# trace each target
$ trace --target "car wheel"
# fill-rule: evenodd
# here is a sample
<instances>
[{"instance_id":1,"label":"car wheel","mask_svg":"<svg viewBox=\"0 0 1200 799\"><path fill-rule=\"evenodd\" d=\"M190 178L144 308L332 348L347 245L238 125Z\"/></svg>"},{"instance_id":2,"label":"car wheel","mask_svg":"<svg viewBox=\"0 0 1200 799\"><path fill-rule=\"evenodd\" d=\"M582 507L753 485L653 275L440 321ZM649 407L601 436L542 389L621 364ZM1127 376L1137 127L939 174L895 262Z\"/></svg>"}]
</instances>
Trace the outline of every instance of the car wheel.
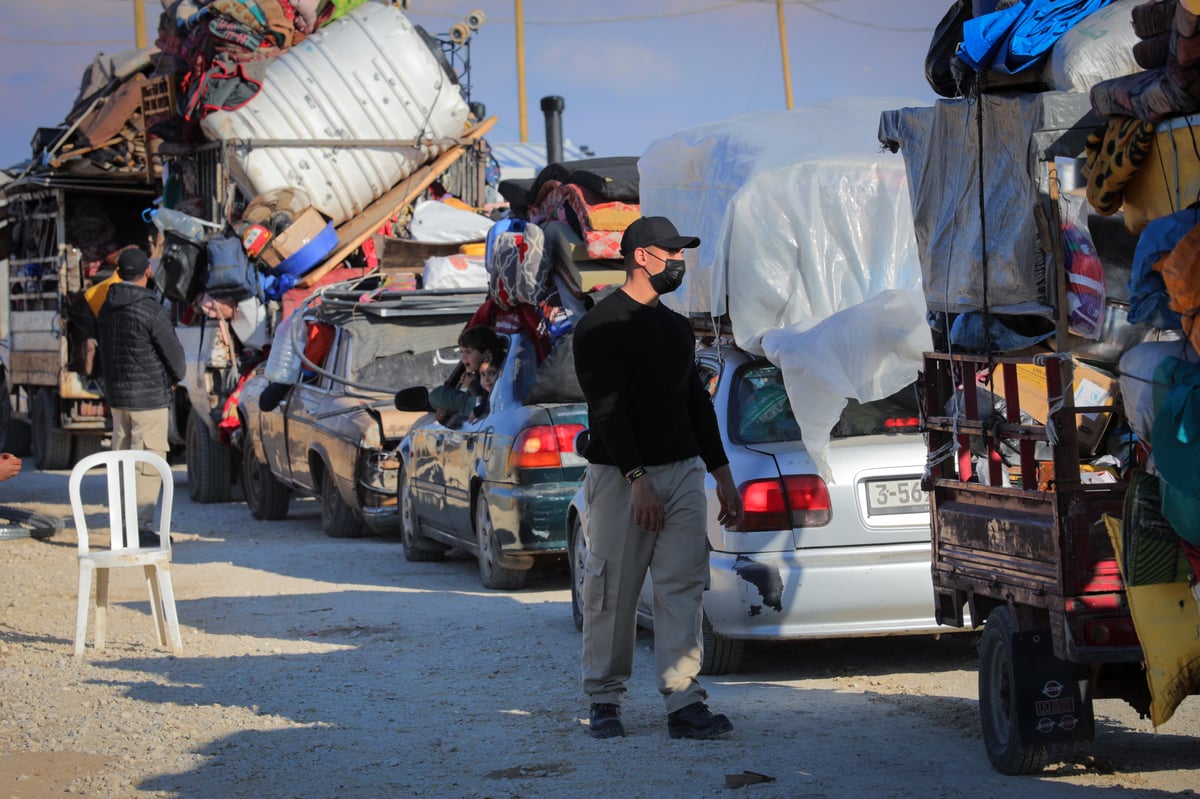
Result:
<instances>
[{"instance_id":1,"label":"car wheel","mask_svg":"<svg viewBox=\"0 0 1200 799\"><path fill-rule=\"evenodd\" d=\"M59 427L57 399L53 391L48 388L41 388L34 397L31 410L32 424L32 453L35 465L39 470L50 470L65 469L71 466L71 435Z\"/></svg>"},{"instance_id":2,"label":"car wheel","mask_svg":"<svg viewBox=\"0 0 1200 799\"><path fill-rule=\"evenodd\" d=\"M411 482L406 470L402 468L400 480L401 533L405 559L411 562L425 562L443 560L446 551L445 547L429 540L421 535L412 490Z\"/></svg>"},{"instance_id":3,"label":"car wheel","mask_svg":"<svg viewBox=\"0 0 1200 799\"><path fill-rule=\"evenodd\" d=\"M744 651L744 640L723 637L715 632L706 612L702 618L703 649L700 673L707 675L717 675L735 673L740 667Z\"/></svg>"},{"instance_id":4,"label":"car wheel","mask_svg":"<svg viewBox=\"0 0 1200 799\"><path fill-rule=\"evenodd\" d=\"M185 458L190 499L198 503L221 503L230 501L231 485L231 455L228 448L214 438L207 427L193 415L189 413L186 430Z\"/></svg>"},{"instance_id":5,"label":"car wheel","mask_svg":"<svg viewBox=\"0 0 1200 799\"><path fill-rule=\"evenodd\" d=\"M81 435L74 436L73 447L74 447L73 458L74 462L77 463L84 458L104 450L103 441L103 437L99 435Z\"/></svg>"},{"instance_id":6,"label":"car wheel","mask_svg":"<svg viewBox=\"0 0 1200 799\"><path fill-rule=\"evenodd\" d=\"M326 465L322 470L320 499L321 505L322 528L328 536L336 538L358 537L363 535L363 526L354 509L346 505L337 489L331 469Z\"/></svg>"},{"instance_id":7,"label":"car wheel","mask_svg":"<svg viewBox=\"0 0 1200 799\"><path fill-rule=\"evenodd\" d=\"M1012 643L1015 625L1008 607L1001 606L994 609L988 616L981 639L978 689L982 734L989 759L996 770L1007 775L1031 774L1041 771L1049 761L1050 753L1046 746L1030 746L1023 740L1018 721L1019 701Z\"/></svg>"},{"instance_id":8,"label":"car wheel","mask_svg":"<svg viewBox=\"0 0 1200 799\"><path fill-rule=\"evenodd\" d=\"M580 521L576 516L572 521L569 537L569 566L571 582L571 599L573 619L576 629L582 632L583 626L582 591L585 565L587 556L587 549Z\"/></svg>"},{"instance_id":9,"label":"car wheel","mask_svg":"<svg viewBox=\"0 0 1200 799\"><path fill-rule=\"evenodd\" d=\"M499 562L502 554L502 550L491 521L489 508L486 500L482 495L476 499L475 516L475 523L478 552L478 561L481 580L484 586L490 589L505 590L513 590L521 588L525 584L528 572L524 570L515 570L504 567Z\"/></svg>"},{"instance_id":10,"label":"car wheel","mask_svg":"<svg viewBox=\"0 0 1200 799\"><path fill-rule=\"evenodd\" d=\"M258 459L249 440L243 443L242 474L243 489L246 503L254 518L264 520L281 520L287 517L292 489L276 479L267 465Z\"/></svg>"}]
</instances>

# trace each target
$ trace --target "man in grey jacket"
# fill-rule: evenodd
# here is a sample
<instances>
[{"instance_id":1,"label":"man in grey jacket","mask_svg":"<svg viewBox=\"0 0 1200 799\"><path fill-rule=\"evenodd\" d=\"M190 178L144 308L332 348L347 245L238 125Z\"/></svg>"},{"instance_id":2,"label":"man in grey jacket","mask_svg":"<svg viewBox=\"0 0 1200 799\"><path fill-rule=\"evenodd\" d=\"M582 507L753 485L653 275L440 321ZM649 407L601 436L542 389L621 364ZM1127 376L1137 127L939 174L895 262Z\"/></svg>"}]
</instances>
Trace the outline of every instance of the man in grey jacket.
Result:
<instances>
[{"instance_id":1,"label":"man in grey jacket","mask_svg":"<svg viewBox=\"0 0 1200 799\"><path fill-rule=\"evenodd\" d=\"M128 249L120 255L117 272L121 282L112 286L98 315L98 332L105 396L113 417L112 449L140 449L153 452L166 459L169 450L168 427L174 386L184 378L185 360L183 348L175 332L168 310L148 286L150 275L149 259L141 249ZM137 476L138 521L142 546L157 546L157 537L151 528L159 490L158 473L147 466Z\"/></svg>"}]
</instances>

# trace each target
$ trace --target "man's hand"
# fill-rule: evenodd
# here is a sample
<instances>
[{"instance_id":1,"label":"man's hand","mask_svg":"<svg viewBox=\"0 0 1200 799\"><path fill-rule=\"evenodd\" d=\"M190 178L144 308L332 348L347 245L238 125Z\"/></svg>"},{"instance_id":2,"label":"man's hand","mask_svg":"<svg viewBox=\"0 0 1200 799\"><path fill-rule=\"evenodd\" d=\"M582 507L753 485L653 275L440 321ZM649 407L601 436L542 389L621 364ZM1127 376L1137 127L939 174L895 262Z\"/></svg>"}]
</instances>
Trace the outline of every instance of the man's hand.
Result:
<instances>
[{"instance_id":1,"label":"man's hand","mask_svg":"<svg viewBox=\"0 0 1200 799\"><path fill-rule=\"evenodd\" d=\"M734 483L730 468L727 464L714 470L712 474L716 482L716 492L720 507L718 518L719 523L727 526L735 521L742 515L742 503L741 498Z\"/></svg>"},{"instance_id":2,"label":"man's hand","mask_svg":"<svg viewBox=\"0 0 1200 799\"><path fill-rule=\"evenodd\" d=\"M20 472L22 464L21 459L10 453L5 452L0 454L0 481L4 481L16 476Z\"/></svg>"},{"instance_id":3,"label":"man's hand","mask_svg":"<svg viewBox=\"0 0 1200 799\"><path fill-rule=\"evenodd\" d=\"M665 510L651 480L649 475L645 475L632 482L632 498L634 513L634 518L637 524L649 532L659 532L665 525Z\"/></svg>"}]
</instances>

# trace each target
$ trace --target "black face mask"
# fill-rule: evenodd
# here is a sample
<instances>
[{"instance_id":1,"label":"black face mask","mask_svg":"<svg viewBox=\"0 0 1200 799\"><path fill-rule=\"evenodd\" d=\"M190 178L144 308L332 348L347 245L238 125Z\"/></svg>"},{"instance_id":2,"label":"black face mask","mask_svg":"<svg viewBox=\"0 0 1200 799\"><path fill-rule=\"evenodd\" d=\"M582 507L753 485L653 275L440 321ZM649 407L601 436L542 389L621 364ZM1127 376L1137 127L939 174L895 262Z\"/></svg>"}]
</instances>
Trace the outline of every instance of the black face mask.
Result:
<instances>
[{"instance_id":1,"label":"black face mask","mask_svg":"<svg viewBox=\"0 0 1200 799\"><path fill-rule=\"evenodd\" d=\"M664 270L656 274L651 274L647 271L652 289L659 295L670 293L678 289L682 282L686 269L686 262L682 259L666 259L658 258L664 262ZM659 258L647 250L647 254Z\"/></svg>"}]
</instances>

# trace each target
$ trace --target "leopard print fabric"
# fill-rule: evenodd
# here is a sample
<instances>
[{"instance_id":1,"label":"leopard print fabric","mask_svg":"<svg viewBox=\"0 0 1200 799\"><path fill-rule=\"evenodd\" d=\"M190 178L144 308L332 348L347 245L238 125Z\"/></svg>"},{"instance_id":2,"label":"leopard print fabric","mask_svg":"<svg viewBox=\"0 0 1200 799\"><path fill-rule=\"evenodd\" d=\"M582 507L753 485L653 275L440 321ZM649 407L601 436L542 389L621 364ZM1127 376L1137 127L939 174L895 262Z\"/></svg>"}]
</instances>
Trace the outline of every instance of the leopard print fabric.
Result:
<instances>
[{"instance_id":1,"label":"leopard print fabric","mask_svg":"<svg viewBox=\"0 0 1200 799\"><path fill-rule=\"evenodd\" d=\"M1087 181L1086 195L1090 204L1102 215L1110 215L1118 212L1123 204L1123 188L1145 160L1153 143L1154 125L1134 117L1120 116L1114 117L1091 133L1086 142L1086 157L1082 172Z\"/></svg>"}]
</instances>

